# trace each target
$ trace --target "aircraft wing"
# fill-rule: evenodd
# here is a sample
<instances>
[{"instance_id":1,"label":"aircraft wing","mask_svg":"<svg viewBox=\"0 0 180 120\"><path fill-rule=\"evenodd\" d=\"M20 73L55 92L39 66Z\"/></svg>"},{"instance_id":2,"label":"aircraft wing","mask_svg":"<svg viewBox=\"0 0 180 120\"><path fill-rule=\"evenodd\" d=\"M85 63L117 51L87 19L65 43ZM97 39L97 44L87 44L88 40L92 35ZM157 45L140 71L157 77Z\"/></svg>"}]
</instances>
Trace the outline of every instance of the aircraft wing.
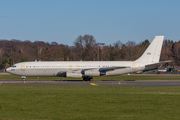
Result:
<instances>
[{"instance_id":1,"label":"aircraft wing","mask_svg":"<svg viewBox=\"0 0 180 120\"><path fill-rule=\"evenodd\" d=\"M106 75L106 72L109 71L113 71L117 69L122 69L129 68L131 67L104 67L102 68L97 68L87 69L83 69L82 72L84 76L97 76Z\"/></svg>"},{"instance_id":2,"label":"aircraft wing","mask_svg":"<svg viewBox=\"0 0 180 120\"><path fill-rule=\"evenodd\" d=\"M77 75L79 78L80 76L79 77L80 73L82 76L82 74L88 76L89 74L89 76L97 74L97 76L102 75L106 74L105 73L105 72L110 71L112 71L116 69L120 69L131 68L129 67L102 67L104 68L99 68L85 69L74 70L66 71L61 71L56 74L56 76L63 77L63 76L67 76L68 74L68 77L72 77L71 76L75 77Z\"/></svg>"},{"instance_id":3,"label":"aircraft wing","mask_svg":"<svg viewBox=\"0 0 180 120\"><path fill-rule=\"evenodd\" d=\"M103 72L108 71L112 71L116 69L120 69L129 68L131 67L103 67L105 68L100 68L99 71L105 71Z\"/></svg>"},{"instance_id":4,"label":"aircraft wing","mask_svg":"<svg viewBox=\"0 0 180 120\"><path fill-rule=\"evenodd\" d=\"M73 70L70 72L77 73L83 71L83 72L86 71L100 71L104 72L109 71L114 71L112 70L118 69L131 68L129 67L101 67L103 68L99 68L85 69L77 70Z\"/></svg>"}]
</instances>

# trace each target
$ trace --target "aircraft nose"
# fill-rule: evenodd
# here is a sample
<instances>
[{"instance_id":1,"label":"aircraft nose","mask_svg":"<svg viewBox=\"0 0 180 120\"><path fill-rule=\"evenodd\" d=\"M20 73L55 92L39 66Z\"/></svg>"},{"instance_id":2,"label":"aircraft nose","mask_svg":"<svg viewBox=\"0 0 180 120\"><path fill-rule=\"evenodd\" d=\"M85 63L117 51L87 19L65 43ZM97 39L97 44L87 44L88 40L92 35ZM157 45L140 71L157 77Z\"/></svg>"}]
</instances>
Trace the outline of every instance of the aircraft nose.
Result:
<instances>
[{"instance_id":1,"label":"aircraft nose","mask_svg":"<svg viewBox=\"0 0 180 120\"><path fill-rule=\"evenodd\" d=\"M9 72L10 68L8 68L4 70L7 72Z\"/></svg>"}]
</instances>

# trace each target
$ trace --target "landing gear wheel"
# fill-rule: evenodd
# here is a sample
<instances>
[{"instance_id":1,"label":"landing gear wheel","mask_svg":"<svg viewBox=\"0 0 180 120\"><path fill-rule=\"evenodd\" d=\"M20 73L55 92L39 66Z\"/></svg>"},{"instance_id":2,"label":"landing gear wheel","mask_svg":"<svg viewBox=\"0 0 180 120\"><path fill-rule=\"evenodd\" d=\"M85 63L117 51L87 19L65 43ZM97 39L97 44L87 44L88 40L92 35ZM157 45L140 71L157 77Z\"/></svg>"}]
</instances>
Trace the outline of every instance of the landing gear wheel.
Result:
<instances>
[{"instance_id":1,"label":"landing gear wheel","mask_svg":"<svg viewBox=\"0 0 180 120\"><path fill-rule=\"evenodd\" d=\"M21 76L22 80L22 81L26 81L26 76Z\"/></svg>"},{"instance_id":2,"label":"landing gear wheel","mask_svg":"<svg viewBox=\"0 0 180 120\"><path fill-rule=\"evenodd\" d=\"M93 81L93 77L89 77L89 81Z\"/></svg>"},{"instance_id":3,"label":"landing gear wheel","mask_svg":"<svg viewBox=\"0 0 180 120\"><path fill-rule=\"evenodd\" d=\"M91 77L83 77L83 81L93 81L93 78Z\"/></svg>"}]
</instances>

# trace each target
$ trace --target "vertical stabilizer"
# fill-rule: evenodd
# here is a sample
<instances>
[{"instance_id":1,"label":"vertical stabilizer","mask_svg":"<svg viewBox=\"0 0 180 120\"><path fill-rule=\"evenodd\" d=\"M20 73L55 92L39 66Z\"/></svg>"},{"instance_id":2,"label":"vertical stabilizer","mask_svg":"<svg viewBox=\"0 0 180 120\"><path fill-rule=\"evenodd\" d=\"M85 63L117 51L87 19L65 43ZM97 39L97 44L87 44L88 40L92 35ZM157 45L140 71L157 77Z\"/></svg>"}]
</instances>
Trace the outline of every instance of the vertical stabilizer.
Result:
<instances>
[{"instance_id":1,"label":"vertical stabilizer","mask_svg":"<svg viewBox=\"0 0 180 120\"><path fill-rule=\"evenodd\" d=\"M140 58L135 61L136 62L151 64L151 63L155 63L159 62L161 51L163 41L164 37L165 36L155 36L154 40L152 42Z\"/></svg>"}]
</instances>

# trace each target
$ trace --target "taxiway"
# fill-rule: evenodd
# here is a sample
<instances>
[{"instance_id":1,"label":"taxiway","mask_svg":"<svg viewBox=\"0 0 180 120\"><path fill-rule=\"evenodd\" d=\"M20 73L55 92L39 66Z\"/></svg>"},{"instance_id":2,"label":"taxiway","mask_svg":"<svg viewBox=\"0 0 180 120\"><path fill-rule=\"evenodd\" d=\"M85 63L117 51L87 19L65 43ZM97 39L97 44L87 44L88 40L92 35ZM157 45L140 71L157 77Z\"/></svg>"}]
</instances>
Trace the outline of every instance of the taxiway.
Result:
<instances>
[{"instance_id":1,"label":"taxiway","mask_svg":"<svg viewBox=\"0 0 180 120\"><path fill-rule=\"evenodd\" d=\"M156 81L154 80L151 81L147 80L142 81L94 81L90 82L78 81L60 81L56 80L54 81L50 81L42 80L44 81L38 80L39 81L31 80L24 81L16 80L1 80L0 83L0 85L51 85L68 86L120 86L131 86L148 87L158 87L175 86L180 86L180 81L161 80Z\"/></svg>"}]
</instances>

